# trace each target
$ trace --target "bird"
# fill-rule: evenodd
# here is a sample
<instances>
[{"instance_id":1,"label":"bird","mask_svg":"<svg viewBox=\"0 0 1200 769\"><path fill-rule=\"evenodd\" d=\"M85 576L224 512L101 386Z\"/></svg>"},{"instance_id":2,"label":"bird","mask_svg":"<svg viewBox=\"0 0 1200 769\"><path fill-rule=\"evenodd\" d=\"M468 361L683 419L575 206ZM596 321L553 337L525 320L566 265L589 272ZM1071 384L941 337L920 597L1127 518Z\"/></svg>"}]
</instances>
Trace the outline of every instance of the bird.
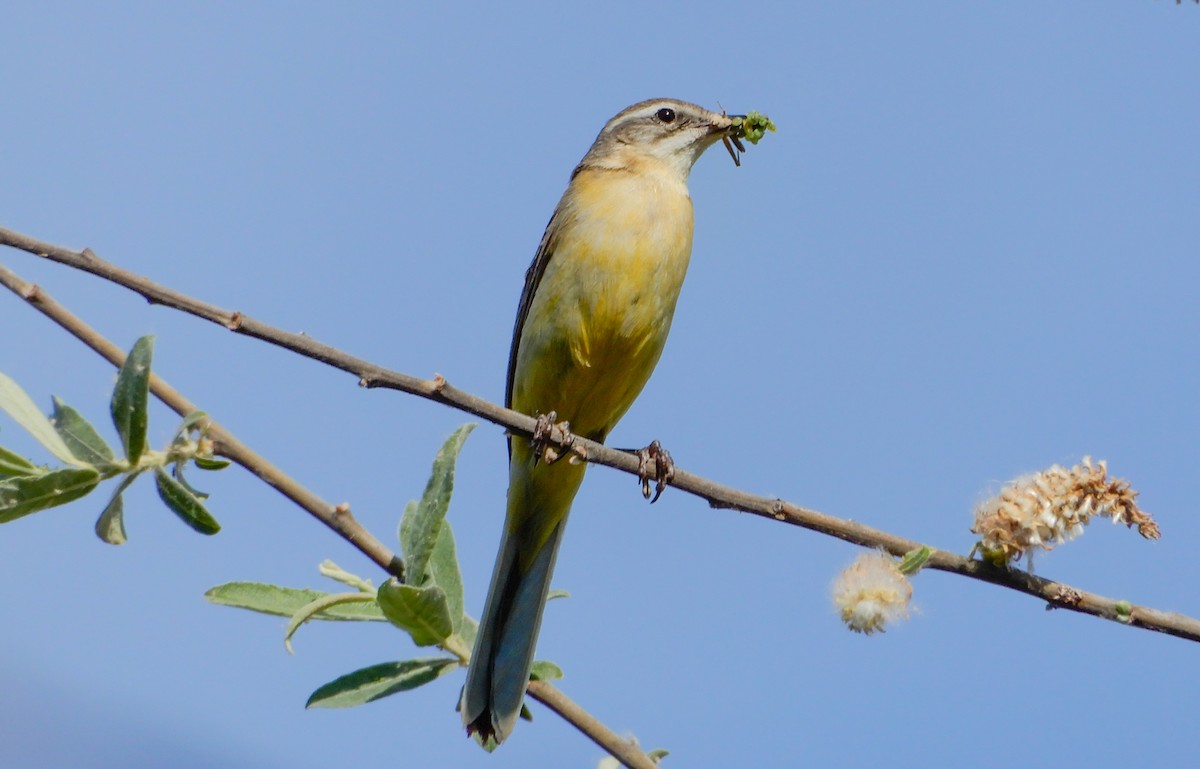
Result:
<instances>
[{"instance_id":1,"label":"bird","mask_svg":"<svg viewBox=\"0 0 1200 769\"><path fill-rule=\"evenodd\" d=\"M569 425L570 434L602 442L642 391L662 353L690 259L693 240L693 206L686 182L695 161L718 140L737 143L735 117L680 100L659 98L637 102L609 119L576 168L547 226L526 276L517 314L509 360L505 406L530 416L548 416ZM587 467L580 461L548 461L535 441L509 435L510 477L502 538L459 705L467 734L498 745L511 734L521 711L555 561L571 506Z\"/></svg>"}]
</instances>

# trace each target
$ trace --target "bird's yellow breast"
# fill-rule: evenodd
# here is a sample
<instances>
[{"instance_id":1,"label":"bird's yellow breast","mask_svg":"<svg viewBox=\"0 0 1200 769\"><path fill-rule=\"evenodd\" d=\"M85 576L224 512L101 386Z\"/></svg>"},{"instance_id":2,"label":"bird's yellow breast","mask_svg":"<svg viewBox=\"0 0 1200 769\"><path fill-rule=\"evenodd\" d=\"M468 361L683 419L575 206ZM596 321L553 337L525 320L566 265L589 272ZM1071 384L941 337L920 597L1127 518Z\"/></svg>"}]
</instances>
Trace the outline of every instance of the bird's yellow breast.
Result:
<instances>
[{"instance_id":1,"label":"bird's yellow breast","mask_svg":"<svg viewBox=\"0 0 1200 769\"><path fill-rule=\"evenodd\" d=\"M547 243L552 252L535 293L521 332L514 375L512 407L527 414L557 412L558 418L568 420L577 434L602 439L629 407L647 381L663 349L690 257L693 227L692 205L684 181L671 171L649 162L618 170L582 168L565 193Z\"/></svg>"}]
</instances>

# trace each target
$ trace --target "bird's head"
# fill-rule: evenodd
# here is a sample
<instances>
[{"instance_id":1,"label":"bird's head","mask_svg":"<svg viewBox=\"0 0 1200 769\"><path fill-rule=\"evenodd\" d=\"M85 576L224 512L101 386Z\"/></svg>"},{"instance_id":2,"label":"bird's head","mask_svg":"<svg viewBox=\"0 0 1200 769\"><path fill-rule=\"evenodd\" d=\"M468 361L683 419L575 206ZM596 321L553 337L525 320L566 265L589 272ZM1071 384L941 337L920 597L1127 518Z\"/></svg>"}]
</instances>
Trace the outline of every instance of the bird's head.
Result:
<instances>
[{"instance_id":1,"label":"bird's head","mask_svg":"<svg viewBox=\"0 0 1200 769\"><path fill-rule=\"evenodd\" d=\"M651 158L662 162L686 179L693 165L703 152L717 141L735 136L735 120L740 117L711 111L697 105L679 100L661 98L643 101L626 108L608 121L581 163L582 167L622 167L636 161Z\"/></svg>"}]
</instances>

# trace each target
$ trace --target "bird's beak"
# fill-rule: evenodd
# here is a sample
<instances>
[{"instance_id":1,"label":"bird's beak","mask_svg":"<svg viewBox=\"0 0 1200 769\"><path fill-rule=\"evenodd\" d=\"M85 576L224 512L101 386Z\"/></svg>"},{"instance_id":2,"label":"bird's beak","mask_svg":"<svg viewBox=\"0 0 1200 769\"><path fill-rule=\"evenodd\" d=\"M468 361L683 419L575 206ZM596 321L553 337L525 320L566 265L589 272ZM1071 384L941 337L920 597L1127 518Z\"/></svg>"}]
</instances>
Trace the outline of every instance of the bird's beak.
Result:
<instances>
[{"instance_id":1,"label":"bird's beak","mask_svg":"<svg viewBox=\"0 0 1200 769\"><path fill-rule=\"evenodd\" d=\"M744 120L746 115L728 115L722 111L713 122L713 131L721 134L721 140L734 162L736 166L740 166L740 155L746 151L744 146L739 138L731 133L734 126L734 118Z\"/></svg>"},{"instance_id":2,"label":"bird's beak","mask_svg":"<svg viewBox=\"0 0 1200 769\"><path fill-rule=\"evenodd\" d=\"M711 121L713 133L723 133L727 132L733 127L735 118L744 118L744 115L729 115L724 112L712 113L712 119Z\"/></svg>"}]
</instances>

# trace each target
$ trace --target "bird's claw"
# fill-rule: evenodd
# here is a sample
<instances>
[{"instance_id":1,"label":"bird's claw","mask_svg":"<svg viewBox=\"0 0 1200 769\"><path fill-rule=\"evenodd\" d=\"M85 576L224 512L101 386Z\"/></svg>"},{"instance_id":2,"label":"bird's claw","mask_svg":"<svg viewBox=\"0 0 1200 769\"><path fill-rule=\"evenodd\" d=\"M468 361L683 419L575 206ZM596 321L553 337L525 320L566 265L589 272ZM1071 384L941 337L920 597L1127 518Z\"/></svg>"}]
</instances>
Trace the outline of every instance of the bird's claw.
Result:
<instances>
[{"instance_id":1,"label":"bird's claw","mask_svg":"<svg viewBox=\"0 0 1200 769\"><path fill-rule=\"evenodd\" d=\"M656 502L675 475L675 464L668 451L662 447L659 441L654 440L646 447L635 452L639 460L638 469L638 477L641 484L643 496L652 503ZM654 464L655 493L651 499L649 464L652 460Z\"/></svg>"},{"instance_id":2,"label":"bird's claw","mask_svg":"<svg viewBox=\"0 0 1200 769\"><path fill-rule=\"evenodd\" d=\"M575 437L570 431L569 421L555 422L557 415L554 410L537 417L531 440L534 449L535 461L544 461L548 464L553 464L569 454ZM564 450L561 454L557 446L552 444L552 434L557 427L563 437L561 444Z\"/></svg>"}]
</instances>

